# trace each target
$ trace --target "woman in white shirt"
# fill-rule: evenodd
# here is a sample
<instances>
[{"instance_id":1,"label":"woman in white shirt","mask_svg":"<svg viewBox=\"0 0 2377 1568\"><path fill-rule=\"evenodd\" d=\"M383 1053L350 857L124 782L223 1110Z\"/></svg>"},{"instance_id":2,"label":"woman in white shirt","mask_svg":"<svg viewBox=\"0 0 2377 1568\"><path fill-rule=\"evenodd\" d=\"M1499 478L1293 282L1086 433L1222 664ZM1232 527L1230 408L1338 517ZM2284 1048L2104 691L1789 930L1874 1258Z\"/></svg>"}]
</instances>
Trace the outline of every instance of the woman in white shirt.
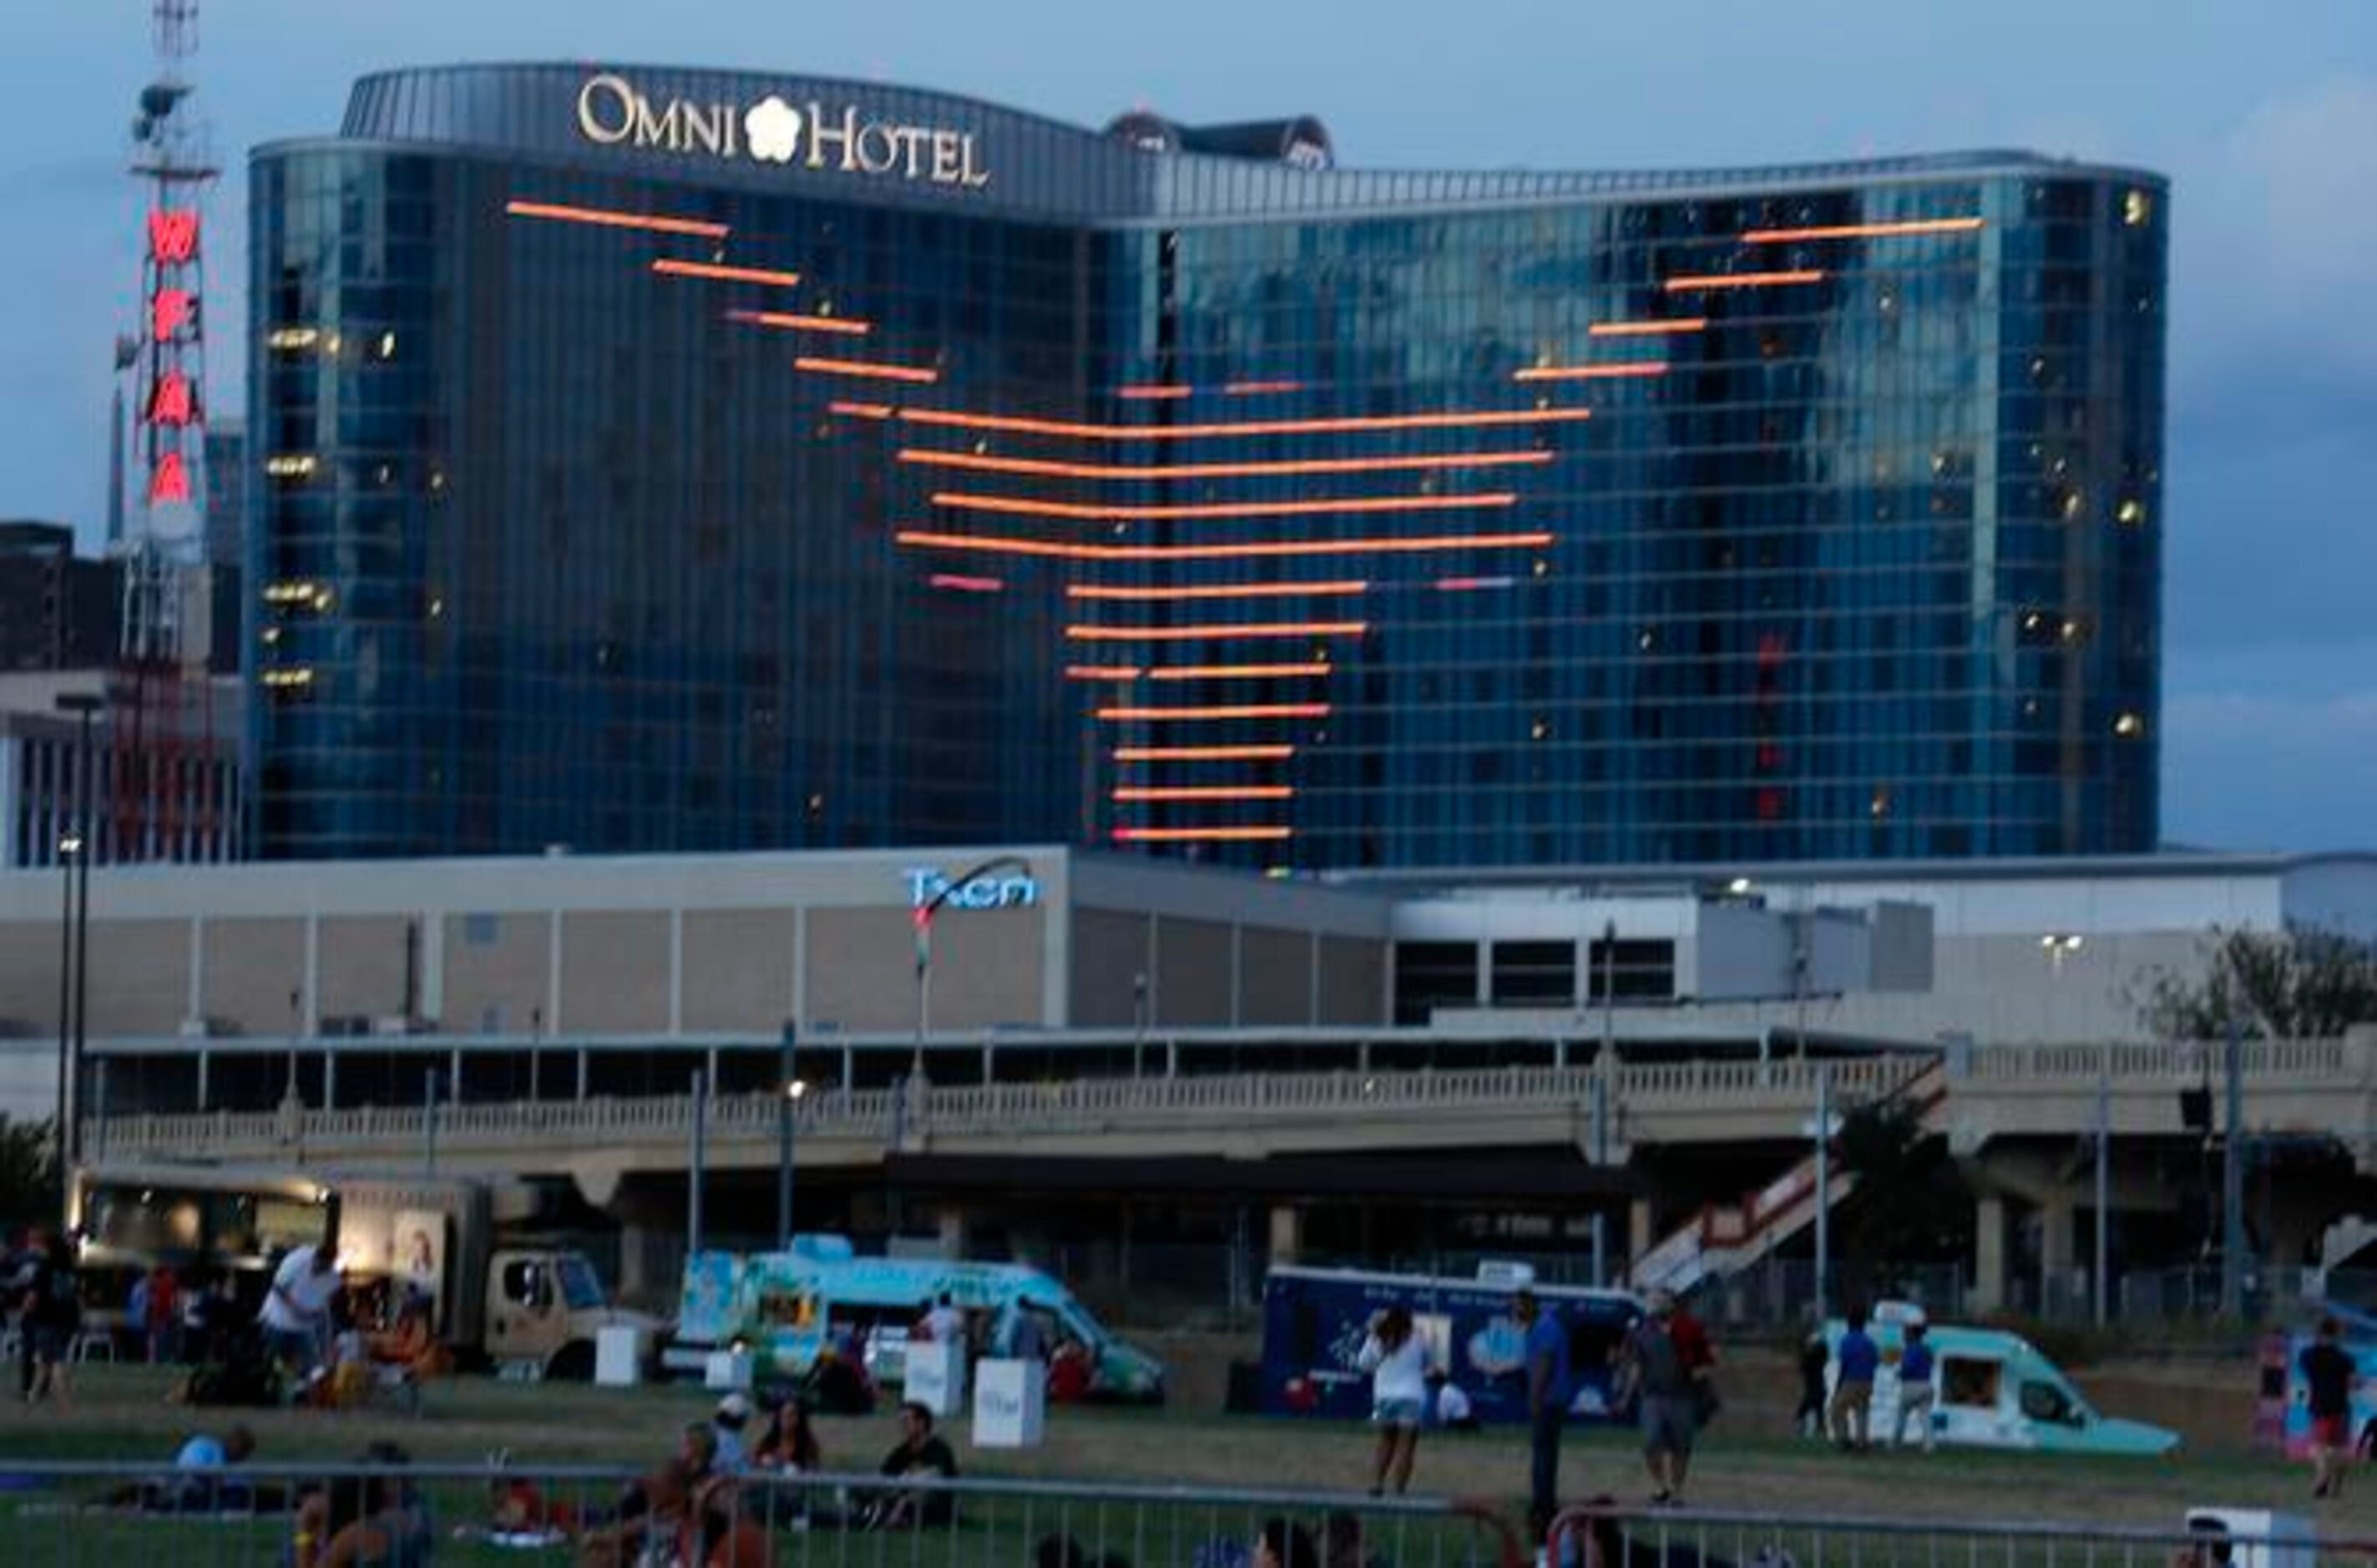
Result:
<instances>
[{"instance_id":1,"label":"woman in white shirt","mask_svg":"<svg viewBox=\"0 0 2377 1568\"><path fill-rule=\"evenodd\" d=\"M1391 1482L1397 1494L1407 1490L1415 1457L1417 1438L1427 1403L1427 1355L1426 1343L1415 1331L1409 1310L1400 1305L1389 1308L1373 1319L1369 1335L1357 1356L1357 1367L1373 1377L1373 1422L1380 1429L1370 1495L1380 1495Z\"/></svg>"}]
</instances>

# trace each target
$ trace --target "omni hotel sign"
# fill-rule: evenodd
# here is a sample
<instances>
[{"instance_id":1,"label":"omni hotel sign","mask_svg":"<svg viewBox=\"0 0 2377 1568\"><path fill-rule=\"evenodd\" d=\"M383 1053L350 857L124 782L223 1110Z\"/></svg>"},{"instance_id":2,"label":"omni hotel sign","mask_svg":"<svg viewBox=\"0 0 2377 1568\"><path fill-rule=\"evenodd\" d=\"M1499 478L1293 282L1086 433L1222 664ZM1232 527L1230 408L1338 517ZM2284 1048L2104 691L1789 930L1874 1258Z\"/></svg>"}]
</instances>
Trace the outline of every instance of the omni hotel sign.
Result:
<instances>
[{"instance_id":1,"label":"omni hotel sign","mask_svg":"<svg viewBox=\"0 0 2377 1568\"><path fill-rule=\"evenodd\" d=\"M883 118L852 104L831 104L816 99L796 104L773 92L753 103L675 98L656 102L616 73L602 73L586 79L578 93L576 112L579 134L592 144L779 164L969 188L988 185L976 133Z\"/></svg>"}]
</instances>

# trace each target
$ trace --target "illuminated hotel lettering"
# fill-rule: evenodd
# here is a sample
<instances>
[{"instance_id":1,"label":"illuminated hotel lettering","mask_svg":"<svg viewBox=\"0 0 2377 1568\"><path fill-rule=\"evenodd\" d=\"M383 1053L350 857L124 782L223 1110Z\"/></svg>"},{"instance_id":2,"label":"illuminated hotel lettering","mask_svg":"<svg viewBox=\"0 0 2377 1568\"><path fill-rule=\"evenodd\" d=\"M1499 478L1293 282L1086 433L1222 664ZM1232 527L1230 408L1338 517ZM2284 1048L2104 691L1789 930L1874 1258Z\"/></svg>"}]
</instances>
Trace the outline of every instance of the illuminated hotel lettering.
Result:
<instances>
[{"instance_id":1,"label":"illuminated hotel lettering","mask_svg":"<svg viewBox=\"0 0 2377 1568\"><path fill-rule=\"evenodd\" d=\"M150 337L158 343L170 342L193 317L195 309L194 298L189 291L177 288L161 288L152 297L150 310Z\"/></svg>"},{"instance_id":2,"label":"illuminated hotel lettering","mask_svg":"<svg viewBox=\"0 0 2377 1568\"><path fill-rule=\"evenodd\" d=\"M936 868L908 868L902 874L907 882L912 909L922 909L946 892L942 909L975 910L1037 906L1040 890L1036 879L1024 872L976 878L952 890L949 874Z\"/></svg>"},{"instance_id":3,"label":"illuminated hotel lettering","mask_svg":"<svg viewBox=\"0 0 2377 1568\"><path fill-rule=\"evenodd\" d=\"M168 450L159 458L151 473L148 500L151 505L187 504L191 501L190 485L187 471L181 453Z\"/></svg>"},{"instance_id":4,"label":"illuminated hotel lettering","mask_svg":"<svg viewBox=\"0 0 2377 1568\"><path fill-rule=\"evenodd\" d=\"M147 416L152 424L180 426L191 425L195 420L195 401L190 382L186 377L177 372L167 372L159 378L151 397Z\"/></svg>"},{"instance_id":5,"label":"illuminated hotel lettering","mask_svg":"<svg viewBox=\"0 0 2377 1568\"><path fill-rule=\"evenodd\" d=\"M726 159L747 157L754 161L976 189L990 183L975 133L867 116L855 104L832 108L816 100L799 107L772 93L746 108L724 101L699 102L675 97L658 104L622 77L605 72L588 78L578 94L576 110L579 133L591 143Z\"/></svg>"},{"instance_id":6,"label":"illuminated hotel lettering","mask_svg":"<svg viewBox=\"0 0 2377 1568\"><path fill-rule=\"evenodd\" d=\"M149 244L153 259L163 265L187 264L196 258L198 234L198 214L194 210L152 210L148 219Z\"/></svg>"}]
</instances>

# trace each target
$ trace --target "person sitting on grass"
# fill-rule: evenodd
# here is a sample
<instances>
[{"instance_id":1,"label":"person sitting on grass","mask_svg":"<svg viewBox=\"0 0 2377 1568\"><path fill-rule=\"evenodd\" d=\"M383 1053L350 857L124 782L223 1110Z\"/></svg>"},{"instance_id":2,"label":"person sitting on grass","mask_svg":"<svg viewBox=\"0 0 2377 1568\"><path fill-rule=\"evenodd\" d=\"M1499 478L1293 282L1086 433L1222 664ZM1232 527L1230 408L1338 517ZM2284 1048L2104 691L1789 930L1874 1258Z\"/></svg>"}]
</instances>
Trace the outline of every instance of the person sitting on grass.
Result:
<instances>
[{"instance_id":1,"label":"person sitting on grass","mask_svg":"<svg viewBox=\"0 0 2377 1568\"><path fill-rule=\"evenodd\" d=\"M297 1511L290 1562L293 1568L421 1568L429 1562L436 1533L424 1498L399 1471L411 1461L400 1445L377 1442L365 1448L360 1462L378 1468L376 1474L340 1477L302 1496Z\"/></svg>"},{"instance_id":2,"label":"person sitting on grass","mask_svg":"<svg viewBox=\"0 0 2377 1568\"><path fill-rule=\"evenodd\" d=\"M710 1421L697 1420L684 1425L675 1454L645 1477L627 1485L615 1507L601 1517L589 1514L590 1532L581 1539L579 1561L582 1568L626 1568L640 1560L648 1542L664 1538L694 1505L696 1496L710 1478L715 1457L715 1434Z\"/></svg>"},{"instance_id":3,"label":"person sitting on grass","mask_svg":"<svg viewBox=\"0 0 2377 1568\"><path fill-rule=\"evenodd\" d=\"M1439 1427L1450 1431L1473 1432L1481 1429L1469 1396L1440 1368L1429 1371L1428 1381L1433 1392L1431 1397L1431 1418Z\"/></svg>"},{"instance_id":4,"label":"person sitting on grass","mask_svg":"<svg viewBox=\"0 0 2377 1568\"><path fill-rule=\"evenodd\" d=\"M328 1540L315 1563L323 1568L425 1568L434 1550L435 1531L424 1501L400 1469L411 1462L403 1448L391 1443L376 1443L366 1450L365 1459L381 1469L365 1479L359 1490L350 1488L348 1496L361 1498L360 1515L341 1523L334 1519L328 1522Z\"/></svg>"},{"instance_id":5,"label":"person sitting on grass","mask_svg":"<svg viewBox=\"0 0 2377 1568\"><path fill-rule=\"evenodd\" d=\"M1251 1546L1251 1568L1321 1568L1321 1556L1310 1532L1304 1526L1279 1515L1263 1522Z\"/></svg>"},{"instance_id":6,"label":"person sitting on grass","mask_svg":"<svg viewBox=\"0 0 2377 1568\"><path fill-rule=\"evenodd\" d=\"M424 1298L413 1294L403 1300L392 1329L369 1336L369 1351L372 1361L418 1383L451 1371L452 1356L433 1334L430 1302Z\"/></svg>"},{"instance_id":7,"label":"person sitting on grass","mask_svg":"<svg viewBox=\"0 0 2377 1568\"><path fill-rule=\"evenodd\" d=\"M768 1421L751 1453L754 1465L761 1469L794 1474L813 1473L823 1469L822 1451L805 1403L798 1396L775 1396Z\"/></svg>"},{"instance_id":8,"label":"person sitting on grass","mask_svg":"<svg viewBox=\"0 0 2377 1568\"><path fill-rule=\"evenodd\" d=\"M902 1406L902 1439L888 1454L879 1467L882 1476L896 1479L920 1478L954 1479L959 1472L954 1454L946 1441L936 1433L933 1415L926 1406L913 1401ZM938 1490L899 1491L879 1501L870 1513L870 1527L884 1529L945 1526L954 1521L955 1504L952 1494Z\"/></svg>"},{"instance_id":9,"label":"person sitting on grass","mask_svg":"<svg viewBox=\"0 0 2377 1568\"><path fill-rule=\"evenodd\" d=\"M103 1500L108 1507L137 1509L149 1513L194 1514L245 1513L259 1511L253 1487L245 1481L231 1479L218 1473L245 1462L254 1453L256 1442L253 1433L244 1425L234 1425L221 1438L201 1430L185 1439L174 1454L172 1477L156 1477L113 1490Z\"/></svg>"}]
</instances>

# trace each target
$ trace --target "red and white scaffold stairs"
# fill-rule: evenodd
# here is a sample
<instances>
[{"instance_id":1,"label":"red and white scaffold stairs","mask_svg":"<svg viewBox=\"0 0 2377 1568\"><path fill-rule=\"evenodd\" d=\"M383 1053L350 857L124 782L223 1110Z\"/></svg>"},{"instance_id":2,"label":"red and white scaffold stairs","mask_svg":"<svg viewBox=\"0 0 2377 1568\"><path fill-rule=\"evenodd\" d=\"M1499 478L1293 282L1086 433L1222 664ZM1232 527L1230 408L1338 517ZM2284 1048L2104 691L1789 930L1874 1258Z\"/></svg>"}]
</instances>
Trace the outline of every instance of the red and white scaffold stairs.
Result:
<instances>
[{"instance_id":1,"label":"red and white scaffold stairs","mask_svg":"<svg viewBox=\"0 0 2377 1568\"><path fill-rule=\"evenodd\" d=\"M1775 1179L1733 1204L1710 1204L1634 1262L1629 1277L1638 1293L1663 1289L1680 1298L1707 1281L1741 1270L1765 1258L1814 1224L1818 1211L1817 1155L1812 1152L1795 1162ZM1929 1128L1946 1098L1945 1066L1935 1061L1886 1097L1888 1101L1913 1101ZM1857 1179L1828 1149L1832 1169L1825 1197L1834 1210L1857 1189Z\"/></svg>"}]
</instances>

